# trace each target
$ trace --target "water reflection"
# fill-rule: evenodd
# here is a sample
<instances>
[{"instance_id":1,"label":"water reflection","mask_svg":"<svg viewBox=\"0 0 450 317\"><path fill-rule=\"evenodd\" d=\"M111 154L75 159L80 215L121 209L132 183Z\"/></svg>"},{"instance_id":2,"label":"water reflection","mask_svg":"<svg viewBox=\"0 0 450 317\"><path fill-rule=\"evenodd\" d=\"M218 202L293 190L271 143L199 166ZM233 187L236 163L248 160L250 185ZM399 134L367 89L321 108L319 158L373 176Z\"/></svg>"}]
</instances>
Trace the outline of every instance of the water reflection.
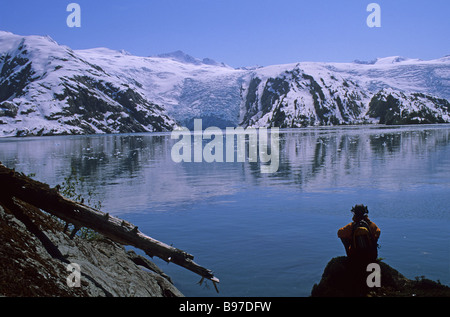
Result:
<instances>
[{"instance_id":1,"label":"water reflection","mask_svg":"<svg viewBox=\"0 0 450 317\"><path fill-rule=\"evenodd\" d=\"M139 226L145 233L194 254L201 264L214 269L223 282L221 296L309 296L312 284L318 281L327 262L343 251L335 231L349 220L349 209L356 202L365 202L382 230L382 257L410 278L424 274L448 284L448 243L450 164L450 125L430 126L317 128L280 131L280 163L278 173L262 175L259 163L173 163L170 155L173 143L169 134L148 134L0 139L0 159L5 165L25 173L36 173L35 178L56 186L73 170L85 178L86 189L98 193L106 211L123 217ZM212 296L196 285L197 279L172 265L163 267L186 295Z\"/></svg>"},{"instance_id":2,"label":"water reflection","mask_svg":"<svg viewBox=\"0 0 450 317\"><path fill-rule=\"evenodd\" d=\"M450 130L446 127L421 129L415 127L399 127L388 129L363 129L359 128L323 129L316 129L303 132L287 131L280 137L282 140L281 147L283 151L281 155L280 170L278 177L291 180L303 190L320 190L324 188L338 188L367 186L394 190L406 186L414 186L417 182L426 180L432 182L442 177L448 180L449 174L439 174L435 166L444 166L448 169L449 141Z\"/></svg>"},{"instance_id":3,"label":"water reflection","mask_svg":"<svg viewBox=\"0 0 450 317\"><path fill-rule=\"evenodd\" d=\"M87 189L95 188L107 205L120 212L143 209L165 210L219 196L227 196L245 188L260 186L273 186L295 191L314 192L360 188L374 188L393 191L419 186L425 182L447 186L450 175L450 125L433 126L371 127L353 127L319 128L280 131L280 164L278 172L273 174L262 174L259 163L200 163L173 163L170 155L171 149L176 140L171 140L170 134L148 134L52 137L0 140L0 160L7 166L28 173L36 173L36 178L53 186L62 182L72 169L86 179Z\"/></svg>"}]
</instances>

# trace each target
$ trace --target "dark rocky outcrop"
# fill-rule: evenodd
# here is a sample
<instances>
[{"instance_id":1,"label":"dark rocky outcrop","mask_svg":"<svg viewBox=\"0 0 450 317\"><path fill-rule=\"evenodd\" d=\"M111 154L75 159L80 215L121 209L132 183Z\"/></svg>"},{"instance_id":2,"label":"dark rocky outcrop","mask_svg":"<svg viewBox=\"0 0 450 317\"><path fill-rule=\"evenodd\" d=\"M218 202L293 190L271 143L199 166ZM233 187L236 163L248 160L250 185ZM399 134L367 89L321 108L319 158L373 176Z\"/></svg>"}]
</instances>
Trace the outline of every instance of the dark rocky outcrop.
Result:
<instances>
[{"instance_id":1,"label":"dark rocky outcrop","mask_svg":"<svg viewBox=\"0 0 450 317\"><path fill-rule=\"evenodd\" d=\"M179 297L183 296L171 282L169 278L150 260L131 251L127 251L123 246L101 236L89 239L76 236L71 240L67 233L63 233L63 226L62 222L34 207L29 205L24 205L20 214L12 211L0 203L0 285L0 296L17 297L155 297ZM80 265L81 279L80 287L68 287L67 279L71 273L66 267L71 263Z\"/></svg>"},{"instance_id":2,"label":"dark rocky outcrop","mask_svg":"<svg viewBox=\"0 0 450 317\"><path fill-rule=\"evenodd\" d=\"M380 287L375 287L371 288L367 286L366 279L371 272L366 272L366 268L352 264L346 256L332 258L324 270L322 277L319 283L314 285L311 294L312 297L414 297L446 297L450 296L450 287L441 284L422 277L415 280L411 280L407 278L390 266L382 261L378 261L381 271L381 280Z\"/></svg>"}]
</instances>

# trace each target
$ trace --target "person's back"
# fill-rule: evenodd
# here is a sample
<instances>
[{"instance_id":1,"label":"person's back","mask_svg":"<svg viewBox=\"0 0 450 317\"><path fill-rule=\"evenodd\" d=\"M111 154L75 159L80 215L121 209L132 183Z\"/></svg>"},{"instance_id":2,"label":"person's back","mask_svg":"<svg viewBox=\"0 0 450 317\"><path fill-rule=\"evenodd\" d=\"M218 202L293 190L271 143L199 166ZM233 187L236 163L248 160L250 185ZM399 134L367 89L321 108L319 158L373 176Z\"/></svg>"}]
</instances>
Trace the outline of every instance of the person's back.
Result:
<instances>
[{"instance_id":1,"label":"person's back","mask_svg":"<svg viewBox=\"0 0 450 317\"><path fill-rule=\"evenodd\" d=\"M376 261L378 254L377 248L379 247L377 243L381 232L377 225L368 219L368 210L366 206L362 205L356 205L351 210L354 214L352 222L338 230L338 237L340 238L344 245L348 259L355 260L358 262L370 263Z\"/></svg>"}]
</instances>

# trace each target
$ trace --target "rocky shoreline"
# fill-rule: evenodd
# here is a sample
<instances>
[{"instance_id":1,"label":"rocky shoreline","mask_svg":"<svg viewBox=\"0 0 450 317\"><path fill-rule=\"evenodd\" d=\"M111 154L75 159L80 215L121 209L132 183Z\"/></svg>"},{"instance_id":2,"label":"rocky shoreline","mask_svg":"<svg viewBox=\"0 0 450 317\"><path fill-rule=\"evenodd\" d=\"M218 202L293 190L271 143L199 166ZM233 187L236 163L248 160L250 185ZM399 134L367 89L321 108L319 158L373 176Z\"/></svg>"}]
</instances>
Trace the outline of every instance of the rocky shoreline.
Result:
<instances>
[{"instance_id":1,"label":"rocky shoreline","mask_svg":"<svg viewBox=\"0 0 450 317\"><path fill-rule=\"evenodd\" d=\"M310 295L313 297L450 297L450 287L434 281L421 277L414 280L408 279L399 272L387 264L382 261L376 261L380 269L380 283L379 287L368 287L366 282L369 274L365 269L357 268L349 262L347 257L342 256L331 259L325 268L321 279L319 283L314 285Z\"/></svg>"},{"instance_id":2,"label":"rocky shoreline","mask_svg":"<svg viewBox=\"0 0 450 317\"><path fill-rule=\"evenodd\" d=\"M71 239L68 233L63 232L64 226L62 222L53 217L30 205L24 206L20 215L0 203L0 268L0 296L13 297L183 297L182 293L173 285L169 277L152 262L148 258L138 255L133 251L128 251L121 245L99 235L89 239L76 236ZM79 266L79 270L69 270L71 262ZM76 282L78 277L79 285L69 286L72 282Z\"/></svg>"}]
</instances>

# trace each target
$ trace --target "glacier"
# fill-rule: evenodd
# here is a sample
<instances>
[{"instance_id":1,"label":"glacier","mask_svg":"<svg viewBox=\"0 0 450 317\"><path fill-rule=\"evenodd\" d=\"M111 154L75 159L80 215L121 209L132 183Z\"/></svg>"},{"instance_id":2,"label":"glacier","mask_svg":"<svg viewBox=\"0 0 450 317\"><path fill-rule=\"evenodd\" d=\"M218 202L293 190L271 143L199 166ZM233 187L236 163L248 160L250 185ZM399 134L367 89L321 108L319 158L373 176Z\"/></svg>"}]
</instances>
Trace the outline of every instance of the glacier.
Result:
<instances>
[{"instance_id":1,"label":"glacier","mask_svg":"<svg viewBox=\"0 0 450 317\"><path fill-rule=\"evenodd\" d=\"M22 36L0 30L0 136L22 136L170 131L182 126L192 129L194 119L201 118L205 127L269 127L294 128L326 125L440 123L450 122L450 56L428 61L397 56L379 58L369 62L357 61L346 63L303 62L272 66L234 68L209 58L195 58L181 51L144 57L105 48L75 50L59 44L48 36Z\"/></svg>"}]
</instances>

